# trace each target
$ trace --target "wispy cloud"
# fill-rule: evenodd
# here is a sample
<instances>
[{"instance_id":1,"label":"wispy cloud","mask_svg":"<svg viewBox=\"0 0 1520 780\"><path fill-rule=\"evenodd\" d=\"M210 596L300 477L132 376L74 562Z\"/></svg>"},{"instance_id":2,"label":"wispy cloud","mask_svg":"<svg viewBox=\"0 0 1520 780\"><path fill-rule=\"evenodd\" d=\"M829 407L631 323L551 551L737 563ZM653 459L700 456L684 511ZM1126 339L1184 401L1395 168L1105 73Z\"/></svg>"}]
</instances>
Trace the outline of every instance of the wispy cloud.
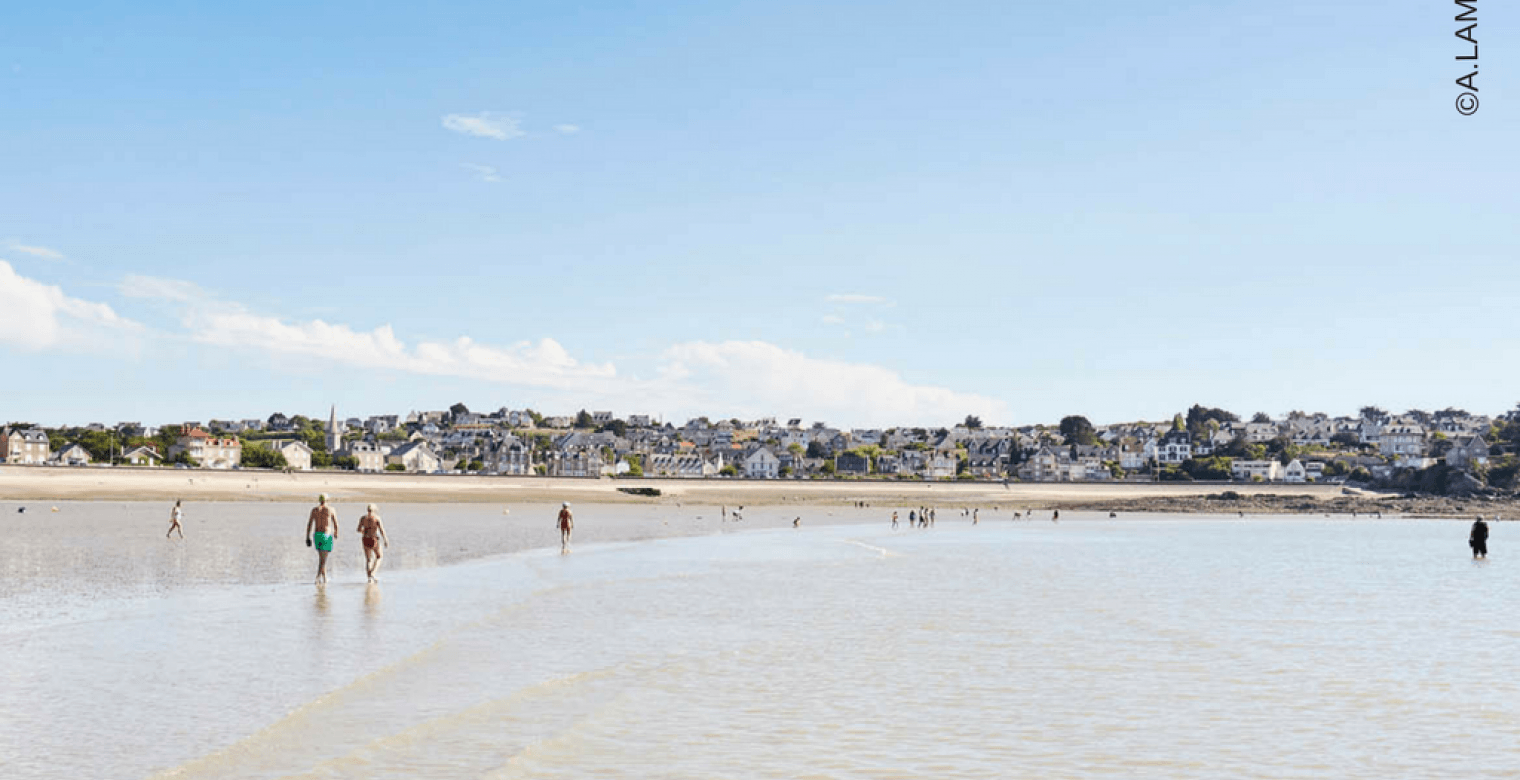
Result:
<instances>
[{"instance_id":1,"label":"wispy cloud","mask_svg":"<svg viewBox=\"0 0 1520 780\"><path fill-rule=\"evenodd\" d=\"M442 125L449 130L466 135L502 140L525 136L525 132L521 128L521 120L511 115L492 112L482 112L474 115L458 114L447 114L442 119Z\"/></svg>"},{"instance_id":2,"label":"wispy cloud","mask_svg":"<svg viewBox=\"0 0 1520 780\"><path fill-rule=\"evenodd\" d=\"M463 163L462 167L476 174L477 178L482 181L490 183L498 183L502 181L495 167L471 163Z\"/></svg>"},{"instance_id":3,"label":"wispy cloud","mask_svg":"<svg viewBox=\"0 0 1520 780\"><path fill-rule=\"evenodd\" d=\"M1006 404L991 397L914 383L884 366L815 357L764 341L681 342L640 363L645 373L626 374L612 363L578 359L555 339L546 337L507 344L485 344L464 335L450 340L405 339L388 324L368 329L321 319L301 319L254 311L181 280L132 275L119 287L123 295L159 298L177 307L184 338L210 346L269 356L303 357L366 370L455 377L536 389L555 404L568 407L615 404L673 414L719 414L804 416L860 425L911 424L947 424L971 413L995 420L1007 416Z\"/></svg>"},{"instance_id":4,"label":"wispy cloud","mask_svg":"<svg viewBox=\"0 0 1520 780\"><path fill-rule=\"evenodd\" d=\"M118 286L118 292L126 297L152 299L161 299L179 302L188 302L208 297L207 293L197 285L187 281L139 275L127 275Z\"/></svg>"},{"instance_id":5,"label":"wispy cloud","mask_svg":"<svg viewBox=\"0 0 1520 780\"><path fill-rule=\"evenodd\" d=\"M825 300L830 303L853 304L884 304L890 302L885 298L880 296L850 293L836 293L826 296Z\"/></svg>"},{"instance_id":6,"label":"wispy cloud","mask_svg":"<svg viewBox=\"0 0 1520 780\"><path fill-rule=\"evenodd\" d=\"M48 247L35 245L25 245L15 242L11 242L7 245L10 250L49 260L57 260L64 259L65 255L58 251Z\"/></svg>"},{"instance_id":7,"label":"wispy cloud","mask_svg":"<svg viewBox=\"0 0 1520 780\"><path fill-rule=\"evenodd\" d=\"M828 325L844 325L846 321L842 316L831 314L829 315L825 315L821 318L821 322Z\"/></svg>"},{"instance_id":8,"label":"wispy cloud","mask_svg":"<svg viewBox=\"0 0 1520 780\"><path fill-rule=\"evenodd\" d=\"M818 358L762 341L699 342L677 344L664 352L662 372L671 383L664 398L682 400L689 409L724 410L722 414L803 416L863 425L930 423L958 420L970 413L993 419L1007 418L1007 405L991 397L934 386L913 384L892 370L876 365Z\"/></svg>"},{"instance_id":9,"label":"wispy cloud","mask_svg":"<svg viewBox=\"0 0 1520 780\"><path fill-rule=\"evenodd\" d=\"M566 135L579 133L581 129L579 126L572 124L559 124L554 126L555 131L561 134L566 134Z\"/></svg>"},{"instance_id":10,"label":"wispy cloud","mask_svg":"<svg viewBox=\"0 0 1520 780\"><path fill-rule=\"evenodd\" d=\"M70 297L59 288L18 274L8 262L0 259L0 311L6 314L0 318L0 343L9 343L32 349L43 349L58 346L103 347L116 345L108 338L113 335L131 334L141 330L141 325L118 315L109 305Z\"/></svg>"}]
</instances>

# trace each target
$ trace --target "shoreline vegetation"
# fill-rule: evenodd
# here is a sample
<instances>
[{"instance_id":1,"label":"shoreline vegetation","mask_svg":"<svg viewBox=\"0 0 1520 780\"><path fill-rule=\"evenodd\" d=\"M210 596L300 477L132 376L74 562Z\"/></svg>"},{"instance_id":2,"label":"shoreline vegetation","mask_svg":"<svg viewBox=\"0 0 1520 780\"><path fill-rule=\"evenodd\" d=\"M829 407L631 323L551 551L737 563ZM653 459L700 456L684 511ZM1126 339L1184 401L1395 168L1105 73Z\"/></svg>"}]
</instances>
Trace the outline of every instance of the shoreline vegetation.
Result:
<instances>
[{"instance_id":1,"label":"shoreline vegetation","mask_svg":"<svg viewBox=\"0 0 1520 780\"><path fill-rule=\"evenodd\" d=\"M487 503L693 504L768 506L796 505L847 506L862 502L887 509L904 506L979 507L1130 513L1215 514L1341 514L1436 517L1496 516L1510 520L1520 515L1520 501L1490 498L1457 499L1359 490L1328 484L1069 483L1025 482L826 481L798 480L577 478L392 474L360 474L342 471L277 472L144 468L49 468L0 465L0 500L168 501L172 500L306 502L323 492L336 501Z\"/></svg>"}]
</instances>

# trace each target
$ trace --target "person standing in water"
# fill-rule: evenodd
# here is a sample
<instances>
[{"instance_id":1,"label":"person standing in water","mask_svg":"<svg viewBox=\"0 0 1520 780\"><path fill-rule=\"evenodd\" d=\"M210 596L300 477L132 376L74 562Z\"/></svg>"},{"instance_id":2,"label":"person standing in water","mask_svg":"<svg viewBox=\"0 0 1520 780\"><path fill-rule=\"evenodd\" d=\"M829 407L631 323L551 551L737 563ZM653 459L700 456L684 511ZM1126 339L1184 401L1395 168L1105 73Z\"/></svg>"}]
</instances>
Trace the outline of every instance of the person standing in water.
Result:
<instances>
[{"instance_id":1,"label":"person standing in water","mask_svg":"<svg viewBox=\"0 0 1520 780\"><path fill-rule=\"evenodd\" d=\"M557 522L561 537L562 553L568 553L573 527L573 516L568 502L562 502L562 507L558 515Z\"/></svg>"},{"instance_id":2,"label":"person standing in water","mask_svg":"<svg viewBox=\"0 0 1520 780\"><path fill-rule=\"evenodd\" d=\"M1474 559L1482 558L1486 559L1487 549L1486 545L1489 534L1489 529L1482 516L1478 516L1471 528L1469 542Z\"/></svg>"},{"instance_id":3,"label":"person standing in water","mask_svg":"<svg viewBox=\"0 0 1520 780\"><path fill-rule=\"evenodd\" d=\"M319 556L319 562L316 579L317 584L325 584L327 580L326 565L329 554L332 550L338 534L336 515L333 509L326 504L326 495L319 495L319 504L311 510L306 531L307 536L306 544L315 548Z\"/></svg>"},{"instance_id":4,"label":"person standing in water","mask_svg":"<svg viewBox=\"0 0 1520 780\"><path fill-rule=\"evenodd\" d=\"M177 500L171 510L171 525L166 535L166 539L177 531L182 539L184 538L181 524L182 516L181 500Z\"/></svg>"},{"instance_id":5,"label":"person standing in water","mask_svg":"<svg viewBox=\"0 0 1520 780\"><path fill-rule=\"evenodd\" d=\"M973 525L977 525L979 521L979 508L975 508L977 509L973 509L971 515L972 515Z\"/></svg>"},{"instance_id":6,"label":"person standing in water","mask_svg":"<svg viewBox=\"0 0 1520 780\"><path fill-rule=\"evenodd\" d=\"M366 562L367 582L377 582L376 574L383 558L382 544L388 549L388 538L374 504L369 504L365 515L360 518L356 531L361 536Z\"/></svg>"},{"instance_id":7,"label":"person standing in water","mask_svg":"<svg viewBox=\"0 0 1520 780\"><path fill-rule=\"evenodd\" d=\"M891 517L891 528L894 530L898 529L899 525L899 521L898 512L894 511Z\"/></svg>"}]
</instances>

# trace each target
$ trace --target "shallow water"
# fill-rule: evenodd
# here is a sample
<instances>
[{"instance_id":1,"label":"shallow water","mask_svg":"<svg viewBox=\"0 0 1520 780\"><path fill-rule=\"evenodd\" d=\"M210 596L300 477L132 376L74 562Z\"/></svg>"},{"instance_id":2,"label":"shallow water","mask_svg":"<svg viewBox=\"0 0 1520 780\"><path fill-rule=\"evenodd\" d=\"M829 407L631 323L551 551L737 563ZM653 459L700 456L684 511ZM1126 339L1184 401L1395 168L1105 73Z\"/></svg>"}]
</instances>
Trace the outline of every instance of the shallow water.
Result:
<instances>
[{"instance_id":1,"label":"shallow water","mask_svg":"<svg viewBox=\"0 0 1520 780\"><path fill-rule=\"evenodd\" d=\"M104 598L112 548L156 555L124 530L74 574L48 574L44 581L69 596L62 614L15 581L17 546L0 546L7 586L0 598L0 777L360 778L1227 777L1511 777L1520 765L1520 687L1506 669L1520 642L1515 567L1503 557L1507 525L1495 525L1490 562L1468 559L1463 524L1421 521L1225 520L1092 520L1016 523L984 514L978 527L943 512L935 530L891 532L882 522L720 533L691 517L659 518L660 509L602 507L578 520L576 551L510 550L498 507L418 510L437 519L433 549L367 587L352 560L324 590L309 585L310 551L259 554L265 566L223 566L221 579L169 553L131 565L128 594ZM394 523L392 559L425 537L412 523ZM480 534L486 557L441 555L448 542ZM639 541L669 520L700 536ZM76 505L79 512L110 514L113 505ZM838 511L833 520L865 520L867 513Z\"/></svg>"}]
</instances>

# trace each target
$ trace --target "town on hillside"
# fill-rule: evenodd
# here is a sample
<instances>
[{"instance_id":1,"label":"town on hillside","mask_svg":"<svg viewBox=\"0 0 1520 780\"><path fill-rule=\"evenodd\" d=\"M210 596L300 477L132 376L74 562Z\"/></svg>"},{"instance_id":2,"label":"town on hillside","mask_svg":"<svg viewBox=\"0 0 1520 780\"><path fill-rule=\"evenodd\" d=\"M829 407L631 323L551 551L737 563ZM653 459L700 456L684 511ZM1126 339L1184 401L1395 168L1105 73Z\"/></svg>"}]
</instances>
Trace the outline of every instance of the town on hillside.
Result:
<instances>
[{"instance_id":1,"label":"town on hillside","mask_svg":"<svg viewBox=\"0 0 1520 780\"><path fill-rule=\"evenodd\" d=\"M1228 411L1196 405L1169 421L1093 425L1085 416L1066 416L1057 425L989 426L973 415L952 427L834 428L823 422L694 418L679 426L636 413L620 418L608 410L547 417L529 409L475 412L458 403L445 410L338 420L335 406L326 419L277 413L263 419L191 421L155 426L126 422L57 429L13 422L0 430L0 463L45 466L118 466L286 470L341 469L365 472L456 473L521 476L794 479L877 479L1078 482L1132 481L1347 482L1440 493L1514 488L1520 439L1520 408L1493 417L1452 409L1394 414L1369 405L1355 417L1293 412L1277 419L1260 412L1246 420Z\"/></svg>"}]
</instances>

